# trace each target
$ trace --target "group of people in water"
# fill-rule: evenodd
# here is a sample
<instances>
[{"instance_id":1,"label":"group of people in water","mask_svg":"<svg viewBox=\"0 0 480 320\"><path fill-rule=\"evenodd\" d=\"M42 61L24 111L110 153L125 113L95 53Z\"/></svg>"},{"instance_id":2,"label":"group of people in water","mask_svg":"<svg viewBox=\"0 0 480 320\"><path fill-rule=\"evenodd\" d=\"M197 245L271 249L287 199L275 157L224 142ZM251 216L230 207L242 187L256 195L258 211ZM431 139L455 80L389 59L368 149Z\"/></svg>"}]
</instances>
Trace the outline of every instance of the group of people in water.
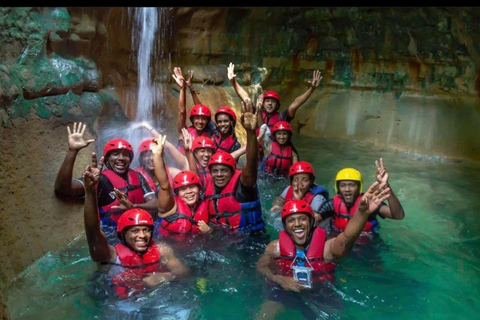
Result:
<instances>
[{"instance_id":1,"label":"group of people in water","mask_svg":"<svg viewBox=\"0 0 480 320\"><path fill-rule=\"evenodd\" d=\"M301 160L292 142L292 128L290 123L299 107L307 101L322 79L320 71L314 71L309 87L284 110L280 111L280 95L274 91L266 91L254 102L236 80L234 66L231 62L227 69L227 75L241 102L240 117L231 106L217 106L212 120L212 110L201 102L192 85L193 71L185 78L179 66L174 68L173 77L180 89L178 103L178 144L174 145L148 123L140 125L150 132L152 137L141 142L136 153L130 142L121 138L112 139L104 145L102 155L98 160L95 152L81 179L73 179L72 174L77 153L95 140L84 140L85 124L74 123L73 128L67 127L69 149L57 176L55 190L57 196L65 198L84 198L84 214L85 230L92 260L99 263L122 266L122 271L112 277L112 286L118 298L125 299L151 287L180 278L188 273L189 269L166 240L183 241L186 237L221 232L227 235L242 234L252 237L266 233L264 214L279 215L284 229L279 234L277 239L265 244L265 252L258 258L257 271L266 278L269 285L275 287L275 294L269 295L261 311L261 317L273 317L280 304L293 292L308 290L332 281L337 260L348 255L354 244L367 234L377 232L379 225L377 218L403 219L404 211L389 183L389 174L381 158L376 162L376 182L364 189L362 174L354 168L344 168L337 173L335 180L335 195L330 198L327 189L315 183L315 172L311 163ZM259 175L283 177L290 183L273 202L270 210L263 212L258 184ZM234 133L238 121L246 133L245 146L240 143ZM186 92L189 88L194 103L189 112L191 126L187 126ZM165 153L169 154L177 166L166 166ZM130 166L135 155L139 157L139 167L133 170ZM238 168L238 160L243 154L245 158L242 167Z\"/></svg>"}]
</instances>

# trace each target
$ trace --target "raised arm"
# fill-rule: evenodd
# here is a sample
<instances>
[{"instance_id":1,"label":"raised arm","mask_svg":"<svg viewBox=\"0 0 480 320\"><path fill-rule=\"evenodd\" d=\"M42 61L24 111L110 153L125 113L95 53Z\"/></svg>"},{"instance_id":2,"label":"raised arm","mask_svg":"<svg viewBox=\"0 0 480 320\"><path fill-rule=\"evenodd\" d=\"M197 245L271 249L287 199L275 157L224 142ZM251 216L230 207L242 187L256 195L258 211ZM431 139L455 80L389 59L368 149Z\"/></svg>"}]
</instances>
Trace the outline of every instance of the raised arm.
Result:
<instances>
[{"instance_id":1,"label":"raised arm","mask_svg":"<svg viewBox=\"0 0 480 320\"><path fill-rule=\"evenodd\" d=\"M245 102L249 97L248 93L244 90L236 80L236 74L234 74L234 64L232 63L231 62L227 68L227 75L229 80L238 96L239 96L241 100Z\"/></svg>"},{"instance_id":2,"label":"raised arm","mask_svg":"<svg viewBox=\"0 0 480 320\"><path fill-rule=\"evenodd\" d=\"M189 170L200 176L199 170L198 169L196 160L192 150L191 149L193 140L191 134L186 129L182 129L182 135L183 147L185 151L185 156L187 161L188 167L187 171L188 170Z\"/></svg>"},{"instance_id":3,"label":"raised arm","mask_svg":"<svg viewBox=\"0 0 480 320\"><path fill-rule=\"evenodd\" d=\"M82 198L85 194L85 190L83 185L79 182L75 180L72 180L73 169L77 154L82 149L86 147L96 140L92 139L85 141L83 136L86 128L86 124L78 123L74 122L73 127L73 133L68 125L67 127L69 149L59 170L55 182L54 189L56 195L64 198L73 197Z\"/></svg>"},{"instance_id":4,"label":"raised arm","mask_svg":"<svg viewBox=\"0 0 480 320\"><path fill-rule=\"evenodd\" d=\"M193 88L193 84L192 82L194 74L194 72L193 70L189 70L188 73L188 79L186 80L186 84L191 94L194 105L201 104L203 104L202 103L198 96L196 92Z\"/></svg>"},{"instance_id":5,"label":"raised arm","mask_svg":"<svg viewBox=\"0 0 480 320\"><path fill-rule=\"evenodd\" d=\"M177 83L180 87L180 90L178 104L177 132L181 136L181 129L186 127L186 121L187 117L186 110L186 82L184 78L180 67L174 67L174 72L172 76Z\"/></svg>"},{"instance_id":6,"label":"raised arm","mask_svg":"<svg viewBox=\"0 0 480 320\"><path fill-rule=\"evenodd\" d=\"M306 102L311 95L318 86L322 78L321 75L321 71L317 70L313 72L313 77L311 81L309 81L310 85L306 92L296 98L292 103L287 109L288 117L292 120L295 116L297 109Z\"/></svg>"},{"instance_id":7,"label":"raised arm","mask_svg":"<svg viewBox=\"0 0 480 320\"><path fill-rule=\"evenodd\" d=\"M86 194L84 206L84 223L87 241L89 246L90 255L92 259L97 262L114 262L116 257L115 249L108 244L105 236L100 227L100 221L97 200L97 188L101 172L104 162L104 157L101 157L99 165L96 164L96 154L92 152L92 164L87 167L84 173L85 193Z\"/></svg>"},{"instance_id":8,"label":"raised arm","mask_svg":"<svg viewBox=\"0 0 480 320\"><path fill-rule=\"evenodd\" d=\"M247 139L246 148L246 161L244 166L242 172L240 179L242 184L246 187L253 187L257 184L258 164L258 146L257 139L255 134L255 130L257 126L257 113L251 101L248 97L245 102L242 102L242 106L241 125L245 128L246 132L246 141Z\"/></svg>"},{"instance_id":9,"label":"raised arm","mask_svg":"<svg viewBox=\"0 0 480 320\"><path fill-rule=\"evenodd\" d=\"M379 184L376 180L369 188L362 198L357 210L349 221L344 231L334 238L329 239L325 244L324 258L328 260L337 259L344 257L349 253L356 240L362 231L370 213L374 212L380 205L380 204L390 196L390 188L386 187L386 183Z\"/></svg>"},{"instance_id":10,"label":"raised arm","mask_svg":"<svg viewBox=\"0 0 480 320\"><path fill-rule=\"evenodd\" d=\"M172 196L171 187L168 178L164 162L164 148L166 136L161 136L158 140L154 139L152 143L152 148L154 167L155 175L159 183L160 188L158 194L158 209L160 213L164 213L169 211L173 208L175 204L175 200L173 194Z\"/></svg>"},{"instance_id":11,"label":"raised arm","mask_svg":"<svg viewBox=\"0 0 480 320\"><path fill-rule=\"evenodd\" d=\"M379 210L382 216L386 218L395 219L399 220L404 218L404 211L402 206L399 200L391 188L389 184L389 175L387 170L383 162L383 158L379 158L381 159L375 161L376 169L376 178L379 183L386 183L387 186L390 187L390 196L388 200L388 206L381 206Z\"/></svg>"}]
</instances>

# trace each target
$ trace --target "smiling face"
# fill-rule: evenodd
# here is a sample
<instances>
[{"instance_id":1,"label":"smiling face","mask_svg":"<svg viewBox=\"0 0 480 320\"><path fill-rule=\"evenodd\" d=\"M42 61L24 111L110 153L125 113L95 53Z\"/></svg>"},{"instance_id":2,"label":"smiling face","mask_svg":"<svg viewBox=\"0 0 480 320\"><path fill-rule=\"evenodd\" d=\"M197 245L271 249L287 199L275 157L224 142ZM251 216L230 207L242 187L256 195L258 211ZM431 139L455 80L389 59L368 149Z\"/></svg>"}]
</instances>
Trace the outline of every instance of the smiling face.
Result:
<instances>
[{"instance_id":1,"label":"smiling face","mask_svg":"<svg viewBox=\"0 0 480 320\"><path fill-rule=\"evenodd\" d=\"M204 116L193 116L191 120L194 127L197 131L201 131L204 130L207 125L210 119Z\"/></svg>"},{"instance_id":2,"label":"smiling face","mask_svg":"<svg viewBox=\"0 0 480 320\"><path fill-rule=\"evenodd\" d=\"M221 113L216 116L216 123L219 130L222 135L226 135L226 134L230 133L233 126L233 122L228 114Z\"/></svg>"},{"instance_id":3,"label":"smiling face","mask_svg":"<svg viewBox=\"0 0 480 320\"><path fill-rule=\"evenodd\" d=\"M118 149L112 151L108 153L107 158L107 162L112 170L119 174L123 174L123 173L127 172L128 169L131 162L131 155L130 151L126 150Z\"/></svg>"},{"instance_id":4,"label":"smiling face","mask_svg":"<svg viewBox=\"0 0 480 320\"><path fill-rule=\"evenodd\" d=\"M275 139L280 145L284 145L288 142L290 135L289 131L281 130L277 131L274 133Z\"/></svg>"},{"instance_id":5,"label":"smiling face","mask_svg":"<svg viewBox=\"0 0 480 320\"><path fill-rule=\"evenodd\" d=\"M135 251L141 253L146 252L152 238L152 228L148 226L140 225L136 225L138 226L133 226L128 228L124 233L124 239L127 244Z\"/></svg>"},{"instance_id":6,"label":"smiling face","mask_svg":"<svg viewBox=\"0 0 480 320\"><path fill-rule=\"evenodd\" d=\"M199 199L200 190L199 185L195 184L193 185L189 185L178 189L178 195L182 201L183 200L189 207L194 207L197 203Z\"/></svg>"},{"instance_id":7,"label":"smiling face","mask_svg":"<svg viewBox=\"0 0 480 320\"><path fill-rule=\"evenodd\" d=\"M263 102L263 107L267 114L271 114L277 110L279 105L277 100L272 98L265 98Z\"/></svg>"},{"instance_id":8,"label":"smiling face","mask_svg":"<svg viewBox=\"0 0 480 320\"><path fill-rule=\"evenodd\" d=\"M305 246L309 236L311 229L311 220L310 216L306 213L295 213L287 216L284 221L285 230L290 236L298 249L302 249L303 250Z\"/></svg>"},{"instance_id":9,"label":"smiling face","mask_svg":"<svg viewBox=\"0 0 480 320\"><path fill-rule=\"evenodd\" d=\"M231 179L233 174L233 173L230 167L225 165L219 164L215 165L212 165L210 169L210 173L212 177L212 180L215 186L220 189L225 187Z\"/></svg>"},{"instance_id":10,"label":"smiling face","mask_svg":"<svg viewBox=\"0 0 480 320\"><path fill-rule=\"evenodd\" d=\"M342 180L338 182L338 190L347 205L352 205L359 194L359 187L358 182L350 180Z\"/></svg>"},{"instance_id":11,"label":"smiling face","mask_svg":"<svg viewBox=\"0 0 480 320\"><path fill-rule=\"evenodd\" d=\"M153 155L151 150L147 151L145 151L140 154L140 162L141 166L148 170L154 170L153 159Z\"/></svg>"},{"instance_id":12,"label":"smiling face","mask_svg":"<svg viewBox=\"0 0 480 320\"><path fill-rule=\"evenodd\" d=\"M199 164L204 168L207 167L209 161L213 153L213 149L209 148L198 148L194 150L194 155Z\"/></svg>"}]
</instances>

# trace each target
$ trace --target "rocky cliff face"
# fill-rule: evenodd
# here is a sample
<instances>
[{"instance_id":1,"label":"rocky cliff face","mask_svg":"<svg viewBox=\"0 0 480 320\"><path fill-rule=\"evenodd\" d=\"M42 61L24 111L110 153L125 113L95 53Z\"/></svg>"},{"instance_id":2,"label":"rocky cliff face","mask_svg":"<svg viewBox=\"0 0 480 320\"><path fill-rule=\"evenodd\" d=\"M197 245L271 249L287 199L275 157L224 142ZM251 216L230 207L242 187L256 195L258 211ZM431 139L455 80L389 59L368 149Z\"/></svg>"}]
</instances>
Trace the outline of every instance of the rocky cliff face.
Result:
<instances>
[{"instance_id":1,"label":"rocky cliff face","mask_svg":"<svg viewBox=\"0 0 480 320\"><path fill-rule=\"evenodd\" d=\"M160 126L175 140L174 128L178 90L171 80L172 66L181 66L184 71L195 70L194 86L200 93L200 99L214 110L223 105L230 105L239 110L239 100L228 82L226 68L230 62L235 63L238 81L254 96L266 90L279 91L283 109L307 89L313 70L320 69L324 78L320 86L299 111L293 123L295 129L304 134L370 141L381 147L454 157L479 159L479 151L478 57L479 29L477 23L480 9L474 8L198 8L160 8L160 30L157 34L156 57L152 64L153 76L158 92L153 121ZM77 121L87 122L89 139L114 120L122 123L135 118L137 98L137 77L136 50L132 15L124 8L32 8L0 7L0 144L2 148L0 178L3 182L0 188L0 260L3 266L0 275L0 287L47 251L61 247L83 230L82 203L62 203L54 197L53 188L55 177L67 150L65 124ZM73 177L78 177L95 149L93 145L79 153Z\"/></svg>"}]
</instances>

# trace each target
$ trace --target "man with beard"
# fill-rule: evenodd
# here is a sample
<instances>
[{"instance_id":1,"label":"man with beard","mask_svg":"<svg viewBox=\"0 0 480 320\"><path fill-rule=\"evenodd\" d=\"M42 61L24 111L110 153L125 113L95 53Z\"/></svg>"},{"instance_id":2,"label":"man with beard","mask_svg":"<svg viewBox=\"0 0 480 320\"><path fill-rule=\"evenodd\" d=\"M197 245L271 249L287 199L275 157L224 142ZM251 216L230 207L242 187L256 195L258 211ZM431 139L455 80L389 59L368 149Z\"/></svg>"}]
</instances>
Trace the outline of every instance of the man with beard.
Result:
<instances>
[{"instance_id":1,"label":"man with beard","mask_svg":"<svg viewBox=\"0 0 480 320\"><path fill-rule=\"evenodd\" d=\"M279 235L279 239L271 242L267 245L265 252L257 262L257 271L268 280L266 290L267 300L262 306L257 318L266 319L273 319L278 311L285 305L291 308L300 308L305 317L309 319L319 316L308 306L313 303L325 303L335 304L335 293L329 285L333 282L336 260L345 257L350 251L356 239L360 235L370 213L376 210L383 200L387 199L390 195L390 189L386 187L386 183L374 182L362 197L358 210L348 224L344 231L337 236L327 240L326 230L315 226L314 212L306 201L298 199L287 202L282 209L281 216L284 229ZM310 294L300 294L307 289ZM309 301L303 302L304 296Z\"/></svg>"}]
</instances>

